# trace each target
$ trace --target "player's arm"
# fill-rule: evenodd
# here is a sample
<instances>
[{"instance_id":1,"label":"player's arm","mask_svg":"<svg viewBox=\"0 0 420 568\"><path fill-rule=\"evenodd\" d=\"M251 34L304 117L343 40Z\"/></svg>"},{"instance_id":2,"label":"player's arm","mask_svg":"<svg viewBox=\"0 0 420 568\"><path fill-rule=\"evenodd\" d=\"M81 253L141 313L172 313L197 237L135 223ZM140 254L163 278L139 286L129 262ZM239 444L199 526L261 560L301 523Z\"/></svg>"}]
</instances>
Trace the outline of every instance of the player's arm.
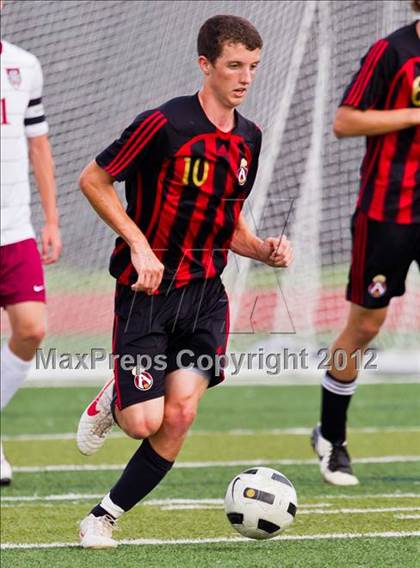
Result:
<instances>
[{"instance_id":1,"label":"player's arm","mask_svg":"<svg viewBox=\"0 0 420 568\"><path fill-rule=\"evenodd\" d=\"M348 106L340 106L337 111L334 120L333 129L335 136L339 138L357 136L372 136L386 134L390 132L397 131L420 125L420 108L410 108L390 110L373 110L375 109L362 110Z\"/></svg>"},{"instance_id":2,"label":"player's arm","mask_svg":"<svg viewBox=\"0 0 420 568\"><path fill-rule=\"evenodd\" d=\"M394 82L400 66L398 54L394 46L386 39L381 39L373 44L361 61L360 67L353 77L344 94L335 116L333 127L334 133L338 138L356 136L375 136L397 131L416 126L420 124L420 108L405 108L389 110L382 110L386 107L391 87Z\"/></svg>"},{"instance_id":3,"label":"player's arm","mask_svg":"<svg viewBox=\"0 0 420 568\"><path fill-rule=\"evenodd\" d=\"M54 170L54 164L50 145L47 134L38 136L28 137L28 144L29 156L40 197L45 219L45 223L41 233L42 251L43 260L45 264L51 264L58 260L62 249L62 245L59 228L59 219L56 198L56 188Z\"/></svg>"},{"instance_id":4,"label":"player's arm","mask_svg":"<svg viewBox=\"0 0 420 568\"><path fill-rule=\"evenodd\" d=\"M133 290L151 293L159 287L163 275L164 267L152 250L145 236L131 218L127 215L114 187L114 178L103 169L93 160L83 171L79 180L81 190L100 217L130 245L132 263L138 275L137 281L132 286Z\"/></svg>"},{"instance_id":5,"label":"player's arm","mask_svg":"<svg viewBox=\"0 0 420 568\"><path fill-rule=\"evenodd\" d=\"M56 189L53 158L47 134L48 128L42 101L43 83L42 69L38 60L34 56L31 82L30 97L24 117L24 125L28 146L29 157L40 197L45 219L45 223L41 233L42 255L45 264L50 264L58 260L62 246L59 228L59 219L56 200Z\"/></svg>"},{"instance_id":6,"label":"player's arm","mask_svg":"<svg viewBox=\"0 0 420 568\"><path fill-rule=\"evenodd\" d=\"M293 253L290 241L283 235L281 238L277 237L270 237L264 240L261 239L252 232L246 222L243 214L241 213L233 235L230 248L237 254L260 261L270 266L277 267L286 267L290 265L293 259Z\"/></svg>"}]
</instances>

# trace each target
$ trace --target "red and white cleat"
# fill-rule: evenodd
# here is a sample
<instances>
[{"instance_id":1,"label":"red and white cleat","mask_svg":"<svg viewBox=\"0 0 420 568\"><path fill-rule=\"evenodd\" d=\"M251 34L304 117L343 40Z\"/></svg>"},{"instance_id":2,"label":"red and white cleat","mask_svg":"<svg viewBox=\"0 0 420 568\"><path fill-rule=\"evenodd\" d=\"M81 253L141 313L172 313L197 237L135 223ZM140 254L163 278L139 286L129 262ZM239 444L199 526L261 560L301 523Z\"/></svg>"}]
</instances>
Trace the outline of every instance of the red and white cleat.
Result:
<instances>
[{"instance_id":1,"label":"red and white cleat","mask_svg":"<svg viewBox=\"0 0 420 568\"><path fill-rule=\"evenodd\" d=\"M90 514L82 520L80 524L80 543L83 548L103 549L106 548L115 548L118 544L112 537L112 531L116 528L115 521L108 515L96 517L92 514Z\"/></svg>"},{"instance_id":2,"label":"red and white cleat","mask_svg":"<svg viewBox=\"0 0 420 568\"><path fill-rule=\"evenodd\" d=\"M77 445L81 453L85 455L91 455L98 451L104 443L107 436L111 431L114 421L111 409L111 403L113 398L114 382L112 378L103 388L82 414L79 423L77 433Z\"/></svg>"}]
</instances>

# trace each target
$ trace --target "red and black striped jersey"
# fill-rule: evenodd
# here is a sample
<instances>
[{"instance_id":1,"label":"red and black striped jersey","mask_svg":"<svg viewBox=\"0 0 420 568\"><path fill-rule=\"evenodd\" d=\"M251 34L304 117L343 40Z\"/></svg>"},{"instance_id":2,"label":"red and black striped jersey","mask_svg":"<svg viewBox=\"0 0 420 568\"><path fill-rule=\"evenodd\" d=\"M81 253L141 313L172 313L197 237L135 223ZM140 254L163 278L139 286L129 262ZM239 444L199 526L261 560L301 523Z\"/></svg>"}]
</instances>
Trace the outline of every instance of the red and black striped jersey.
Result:
<instances>
[{"instance_id":1,"label":"red and black striped jersey","mask_svg":"<svg viewBox=\"0 0 420 568\"><path fill-rule=\"evenodd\" d=\"M369 217L378 221L386 221L404 224L420 223L420 126L380 135L367 137L367 148L361 168L361 178L358 205ZM342 99L341 106L349 106L363 110L371 109L386 110L420 107L420 43L415 22L396 31L387 37L376 42L362 59L359 71L355 74Z\"/></svg>"},{"instance_id":2,"label":"red and black striped jersey","mask_svg":"<svg viewBox=\"0 0 420 568\"><path fill-rule=\"evenodd\" d=\"M96 157L96 162L116 180L125 182L127 212L145 235L151 247L165 267L162 284L159 291L182 286L194 279L206 279L220 275L226 264L229 247L244 201L250 192L256 176L261 142L261 133L257 126L235 111L235 126L228 134L221 131L207 118L197 95L174 98L156 109L141 113L118 139ZM118 236L110 263L110 272L121 284L130 285L136 281L137 275L131 262L130 249L124 240Z\"/></svg>"}]
</instances>

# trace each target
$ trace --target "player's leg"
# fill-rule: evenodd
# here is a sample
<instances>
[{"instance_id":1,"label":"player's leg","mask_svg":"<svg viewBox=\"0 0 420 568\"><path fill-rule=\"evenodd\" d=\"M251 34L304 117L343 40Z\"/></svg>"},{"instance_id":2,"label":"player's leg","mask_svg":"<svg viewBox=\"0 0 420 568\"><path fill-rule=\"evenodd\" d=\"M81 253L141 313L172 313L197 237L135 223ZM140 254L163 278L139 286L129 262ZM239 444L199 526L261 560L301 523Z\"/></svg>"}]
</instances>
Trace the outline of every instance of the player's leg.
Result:
<instances>
[{"instance_id":1,"label":"player's leg","mask_svg":"<svg viewBox=\"0 0 420 568\"><path fill-rule=\"evenodd\" d=\"M5 407L19 388L25 379L29 370L37 348L39 347L45 334L45 304L37 302L23 302L21 303L7 306L7 310L11 329L11 336L3 346L1 353L1 410Z\"/></svg>"},{"instance_id":2,"label":"player's leg","mask_svg":"<svg viewBox=\"0 0 420 568\"><path fill-rule=\"evenodd\" d=\"M356 389L358 370L357 366L369 344L379 332L387 313L387 307L373 311L351 303L348 319L344 329L331 347L331 355L329 361L329 369L322 380L321 403L321 423L313 432L312 443L321 460L321 472L325 480L335 485L354 485L359 482L352 472L350 457L347 450L346 434L347 412L353 395Z\"/></svg>"},{"instance_id":3,"label":"player's leg","mask_svg":"<svg viewBox=\"0 0 420 568\"><path fill-rule=\"evenodd\" d=\"M181 448L186 435L195 417L199 401L208 386L208 379L190 370L176 370L167 375L165 382L165 397L148 402L156 404L148 406L146 402L116 413L117 421L124 424L127 433L134 434L136 438L144 438L143 442L126 467L121 477L109 494L109 501L118 508L106 511L118 517L123 512L130 510L156 487L171 468ZM137 483L140 478L142 483Z\"/></svg>"},{"instance_id":4,"label":"player's leg","mask_svg":"<svg viewBox=\"0 0 420 568\"><path fill-rule=\"evenodd\" d=\"M44 280L42 265L39 253L34 238L0 247L0 305L7 310L11 331L11 337L3 345L0 355L1 365L0 369L1 379L1 410L8 404L27 376L36 351L45 335L46 319ZM1 447L1 483L9 483L12 476L11 468L5 457Z\"/></svg>"},{"instance_id":5,"label":"player's leg","mask_svg":"<svg viewBox=\"0 0 420 568\"><path fill-rule=\"evenodd\" d=\"M226 343L227 327L227 301L223 286L220 281L213 281L208 287L207 291L210 298L202 305L204 287L199 283L190 285L184 299L184 290L174 291L170 298L161 300L164 308L161 313L165 314L164 329L173 329L168 347L157 344L157 338L163 335L154 336L155 349L168 353L168 372L165 379L165 396L159 417L161 422L154 432L147 427L158 415L158 409L146 409L145 403L132 405L133 397L129 390L129 384L136 384L138 399L161 392L159 376L154 369L149 373L142 373L143 379L137 375L128 380L130 373L122 373L117 383L117 405L115 415L118 422L130 436L146 438L126 467L120 479L110 492L81 524L81 546L89 547L117 545L111 538L113 521L131 508L153 490L171 468L196 414L199 401L208 386L221 381L213 371L203 373L195 364L203 353L214 357ZM183 349L189 349L193 354L192 369L185 369L179 364L178 355ZM146 335L135 348L150 346L150 336ZM154 326L159 326L159 311L154 320ZM147 390L141 395L139 388L142 384ZM191 317L198 305L197 318ZM102 526L105 533L105 540L101 538ZM127 337L124 333L122 341Z\"/></svg>"},{"instance_id":6,"label":"player's leg","mask_svg":"<svg viewBox=\"0 0 420 568\"><path fill-rule=\"evenodd\" d=\"M166 380L166 386L164 412L162 424L158 431L149 438L151 444L160 455L169 461L174 461L182 447L182 445L191 426L195 419L199 402L206 391L208 387L209 379L203 374L198 372L194 369L184 369L175 371L169 374Z\"/></svg>"},{"instance_id":7,"label":"player's leg","mask_svg":"<svg viewBox=\"0 0 420 568\"><path fill-rule=\"evenodd\" d=\"M152 378L148 372L140 372L139 358L145 358L152 363L158 355L165 353L167 341L159 316L159 308L165 298L155 299L146 295L135 296L129 287L116 285L116 312L114 320L112 346L113 344L114 368L113 376L90 403L82 414L79 422L77 434L77 444L80 452L86 455L92 455L103 445L114 424L115 413L124 409L124 413L119 414L118 425L131 437L138 438L135 431L130 431L129 426L143 431L148 425L135 423L135 418L143 421L142 414L132 408L138 403L164 396L165 369L156 370ZM126 424L126 416L131 416L131 412L135 417ZM154 306L154 315L150 310Z\"/></svg>"},{"instance_id":8,"label":"player's leg","mask_svg":"<svg viewBox=\"0 0 420 568\"><path fill-rule=\"evenodd\" d=\"M115 521L129 508L124 508L133 488L144 488L144 483L151 478L156 482L151 489L161 480L170 468L166 468L163 462L163 467L159 468L161 464L158 459L151 462L148 458L147 447L143 443L129 461L116 485L90 512L80 523L80 541L83 548L109 548L117 546L117 542L112 537L112 533L115 526ZM117 422L127 435L139 439L146 439L158 429L162 423L164 402L163 397L159 397L129 406L123 409L113 408Z\"/></svg>"},{"instance_id":9,"label":"player's leg","mask_svg":"<svg viewBox=\"0 0 420 568\"><path fill-rule=\"evenodd\" d=\"M85 454L94 453L103 443L115 420L127 435L136 439L144 439L159 429L163 419L165 368L155 367L146 371L138 359L148 357L151 361L166 351L167 339L161 325L158 308L153 315L148 308L153 305L159 306L165 298L154 299L145 295L135 296L129 288L117 286L116 312L113 333L114 376L85 410L80 419L77 436L77 441L80 451ZM108 493L103 499L80 524L80 536L82 546L88 548L104 548L117 546L112 536L115 520L124 512L124 508L119 505L118 494L115 503ZM139 483L143 476L137 477L138 462L146 462L145 469L150 465L148 459L143 460L142 455L147 448L142 444L141 448L135 453L122 474L122 479L131 481L133 471L138 485L142 486L143 482ZM162 477L162 469L158 473Z\"/></svg>"},{"instance_id":10,"label":"player's leg","mask_svg":"<svg viewBox=\"0 0 420 568\"><path fill-rule=\"evenodd\" d=\"M40 302L23 302L6 306L8 316L11 330L11 334L9 340L3 348L7 358L7 352L10 352L14 357L20 361L30 365L35 355L37 349L45 336L46 328L46 308L44 303ZM9 381L5 381L3 375L2 380L2 407L8 403L14 393L8 394L13 388ZM3 370L8 374L6 368ZM7 400L3 399L6 395ZM4 364L2 356L2 365Z\"/></svg>"},{"instance_id":11,"label":"player's leg","mask_svg":"<svg viewBox=\"0 0 420 568\"><path fill-rule=\"evenodd\" d=\"M140 403L115 412L118 423L131 437L145 438L125 468L120 478L110 491L82 522L80 527L81 545L87 548L98 548L113 547L117 544L112 538L112 531L115 521L124 513L130 510L153 490L162 480L171 468L181 448L186 435L195 417L198 403L208 384L208 380L201 375L187 370L177 370L167 375L165 397Z\"/></svg>"},{"instance_id":12,"label":"player's leg","mask_svg":"<svg viewBox=\"0 0 420 568\"><path fill-rule=\"evenodd\" d=\"M1 360L1 394L0 398L2 411L5 408L26 378L32 363L36 350L40 345L45 334L45 304L40 302L23 302L5 307L8 313L11 330L11 336L3 345L0 356ZM13 475L10 465L5 457L1 446L1 471L0 480L1 484L9 484Z\"/></svg>"},{"instance_id":13,"label":"player's leg","mask_svg":"<svg viewBox=\"0 0 420 568\"><path fill-rule=\"evenodd\" d=\"M354 485L359 482L352 472L350 457L347 450L346 435L347 412L356 387L358 368L364 353L369 344L379 332L386 318L388 306L392 297L402 295L405 290L405 280L408 269L413 257L413 240L410 227L368 220L362 212L358 211L353 218L353 255L346 298L351 302L349 316L344 329L332 346L329 367L322 381L321 410L321 424L313 430L312 444L320 459L320 469L325 480L335 485Z\"/></svg>"}]
</instances>

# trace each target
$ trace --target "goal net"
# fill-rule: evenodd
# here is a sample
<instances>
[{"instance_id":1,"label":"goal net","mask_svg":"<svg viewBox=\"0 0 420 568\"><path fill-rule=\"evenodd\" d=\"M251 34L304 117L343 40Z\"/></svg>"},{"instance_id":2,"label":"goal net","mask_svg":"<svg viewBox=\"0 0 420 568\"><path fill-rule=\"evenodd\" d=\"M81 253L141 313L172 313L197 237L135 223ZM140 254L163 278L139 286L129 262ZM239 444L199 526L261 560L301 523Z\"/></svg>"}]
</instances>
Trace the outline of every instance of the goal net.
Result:
<instances>
[{"instance_id":1,"label":"goal net","mask_svg":"<svg viewBox=\"0 0 420 568\"><path fill-rule=\"evenodd\" d=\"M361 57L374 40L413 20L408 1L237 1L29 1L7 1L2 16L3 37L37 54L42 64L45 78L44 97L56 165L64 251L59 263L47 269L49 332L44 348L56 348L60 352L87 352L92 348L110 349L114 282L106 271L114 237L112 231L96 216L76 186L81 169L140 112L173 97L198 91L201 79L196 63L196 36L201 23L213 14L228 13L244 16L254 23L265 40L261 68L241 112L262 126L264 142L257 181L245 211L251 225L261 237L287 234L294 244L295 262L289 270L276 270L232 255L224 277L230 293L232 327L231 348L237 351L252 350L308 349L312 354L329 344L344 323L348 306L343 297L351 252L350 223L358 188L358 171L365 146L360 138L336 141L332 133L332 120L337 104ZM407 282L407 294L392 303L386 326L373 345L385 353L390 368L413 370L419 362L414 353L420 340L420 289L418 269L412 265ZM38 230L42 224L42 213L36 191L33 195L33 221Z\"/></svg>"}]
</instances>

